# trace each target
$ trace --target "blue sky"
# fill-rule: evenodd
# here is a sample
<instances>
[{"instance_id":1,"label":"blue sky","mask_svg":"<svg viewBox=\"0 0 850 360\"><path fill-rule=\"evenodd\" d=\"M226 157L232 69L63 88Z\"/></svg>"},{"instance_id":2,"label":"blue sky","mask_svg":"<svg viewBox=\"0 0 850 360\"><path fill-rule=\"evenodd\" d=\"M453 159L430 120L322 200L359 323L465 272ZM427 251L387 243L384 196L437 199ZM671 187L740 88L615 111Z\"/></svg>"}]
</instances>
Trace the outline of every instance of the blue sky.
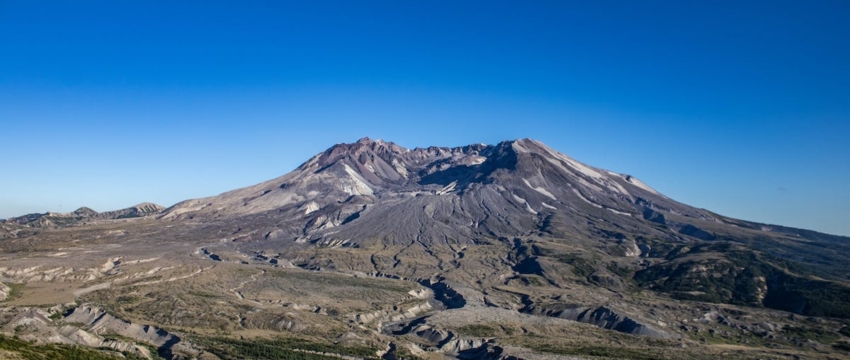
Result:
<instances>
[{"instance_id":1,"label":"blue sky","mask_svg":"<svg viewBox=\"0 0 850 360\"><path fill-rule=\"evenodd\" d=\"M850 3L840 0L825 1L358 1L258 2L196 1L0 1L0 152L4 160L0 181L0 218L43 211L70 211L86 205L102 212L149 200L166 206L185 199L212 195L282 175L329 146L366 136L393 141L404 146L451 146L532 137L591 165L634 175L676 200L734 217L850 235L850 141Z\"/></svg>"}]
</instances>

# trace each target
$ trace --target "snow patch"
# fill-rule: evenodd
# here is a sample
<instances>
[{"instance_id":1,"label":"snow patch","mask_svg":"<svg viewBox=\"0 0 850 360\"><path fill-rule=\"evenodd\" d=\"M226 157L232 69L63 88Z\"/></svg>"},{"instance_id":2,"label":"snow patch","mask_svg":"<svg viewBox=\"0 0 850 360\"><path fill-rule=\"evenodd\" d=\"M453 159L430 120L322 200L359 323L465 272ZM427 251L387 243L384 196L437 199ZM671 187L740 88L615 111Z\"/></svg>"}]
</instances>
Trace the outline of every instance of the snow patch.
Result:
<instances>
[{"instance_id":1,"label":"snow patch","mask_svg":"<svg viewBox=\"0 0 850 360\"><path fill-rule=\"evenodd\" d=\"M636 178L632 176L628 176L625 180L636 186L644 190L657 195L661 195L661 194L646 184Z\"/></svg>"},{"instance_id":2,"label":"snow patch","mask_svg":"<svg viewBox=\"0 0 850 360\"><path fill-rule=\"evenodd\" d=\"M454 181L449 184L437 192L436 195L444 195L449 193L455 190L458 181Z\"/></svg>"},{"instance_id":3,"label":"snow patch","mask_svg":"<svg viewBox=\"0 0 850 360\"><path fill-rule=\"evenodd\" d=\"M602 208L604 207L600 205L593 202L592 202L583 196L577 189L573 188L572 190L580 199L589 204L597 208Z\"/></svg>"},{"instance_id":4,"label":"snow patch","mask_svg":"<svg viewBox=\"0 0 850 360\"><path fill-rule=\"evenodd\" d=\"M559 168L560 170L574 178L581 184L594 190L600 192L604 190L597 185L589 182L583 178L574 174L575 172L569 169L565 166L563 162L558 159L549 157L543 157L552 164Z\"/></svg>"},{"instance_id":5,"label":"snow patch","mask_svg":"<svg viewBox=\"0 0 850 360\"><path fill-rule=\"evenodd\" d=\"M627 191L624 187L617 182L611 179L606 177L605 179L601 180L604 184L607 187L621 194L631 197L631 193Z\"/></svg>"},{"instance_id":6,"label":"snow patch","mask_svg":"<svg viewBox=\"0 0 850 360\"><path fill-rule=\"evenodd\" d=\"M663 196L652 188L641 182L637 179L629 175L625 175L606 170L606 171L610 176L617 177L635 186L654 194ZM625 194L629 194L628 191L617 183L612 181L613 184L618 188L622 190Z\"/></svg>"},{"instance_id":7,"label":"snow patch","mask_svg":"<svg viewBox=\"0 0 850 360\"><path fill-rule=\"evenodd\" d=\"M542 206L553 210L557 210L557 208L546 203L541 203Z\"/></svg>"},{"instance_id":8,"label":"snow patch","mask_svg":"<svg viewBox=\"0 0 850 360\"><path fill-rule=\"evenodd\" d=\"M633 216L629 213L624 212L620 211L610 208L605 208L611 212L619 215L631 216L629 217Z\"/></svg>"},{"instance_id":9,"label":"snow patch","mask_svg":"<svg viewBox=\"0 0 850 360\"><path fill-rule=\"evenodd\" d=\"M529 187L534 190L552 199L553 200L557 200L557 198L550 192L544 188L540 187L536 187L532 186L528 180L524 178L523 179L524 183Z\"/></svg>"},{"instance_id":10,"label":"snow patch","mask_svg":"<svg viewBox=\"0 0 850 360\"><path fill-rule=\"evenodd\" d=\"M571 167L580 173L586 176L596 179L602 179L604 176L589 167L588 167L583 164L563 155L562 154L562 159Z\"/></svg>"},{"instance_id":11,"label":"snow patch","mask_svg":"<svg viewBox=\"0 0 850 360\"><path fill-rule=\"evenodd\" d=\"M553 157L564 162L565 163L576 171L589 177L596 179L600 179L604 177L604 176L595 170L573 159L568 156L553 150L547 146L541 144L541 148L545 149L547 153Z\"/></svg>"},{"instance_id":12,"label":"snow patch","mask_svg":"<svg viewBox=\"0 0 850 360\"><path fill-rule=\"evenodd\" d=\"M544 144L538 142L538 145L546 151L549 156L544 156L548 161L566 172L582 175L597 183L603 187L618 193L631 196L628 191L615 181L596 170L575 160L568 156L553 150ZM597 191L604 191L599 186L590 183L580 176L578 176L579 182ZM601 170L612 175L611 171Z\"/></svg>"},{"instance_id":13,"label":"snow patch","mask_svg":"<svg viewBox=\"0 0 850 360\"><path fill-rule=\"evenodd\" d=\"M526 208L526 210L533 214L538 214L538 212L531 208L530 204L523 198L520 197L515 194L511 194L515 200L519 202L524 204Z\"/></svg>"}]
</instances>

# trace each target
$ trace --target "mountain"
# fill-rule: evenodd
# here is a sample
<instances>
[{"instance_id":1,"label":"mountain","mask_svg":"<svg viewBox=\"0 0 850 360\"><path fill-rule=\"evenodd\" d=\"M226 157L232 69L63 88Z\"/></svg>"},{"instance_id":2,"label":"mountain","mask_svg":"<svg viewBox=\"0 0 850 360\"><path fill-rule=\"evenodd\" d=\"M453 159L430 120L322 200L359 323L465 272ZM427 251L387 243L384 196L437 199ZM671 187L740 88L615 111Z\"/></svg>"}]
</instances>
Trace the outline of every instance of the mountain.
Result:
<instances>
[{"instance_id":1,"label":"mountain","mask_svg":"<svg viewBox=\"0 0 850 360\"><path fill-rule=\"evenodd\" d=\"M515 256L527 256L525 266L542 269L556 263L563 246L583 244L586 255L656 259L635 270L639 286L666 292L680 298L767 306L807 314L850 317L850 309L843 304L817 301L806 293L785 289L790 282L849 295L844 288L826 280L805 280L812 275L838 281L850 280L850 272L844 265L849 251L847 238L732 219L674 201L632 176L588 166L531 139L502 142L494 146L476 145L454 148L429 148L409 150L389 142L364 138L353 144L339 144L315 156L286 176L212 197L182 202L164 211L164 219L190 218L208 222L229 221L248 222L237 238L241 241L303 242L322 247L372 248L389 246L418 247L435 252L436 269L406 269L400 265L374 263L372 267L338 263L339 259L309 259L313 263L327 263L368 272L393 272L401 276L427 278L439 273L439 269L466 246L496 241L516 249L534 241L533 251ZM621 287L622 279L609 271L594 268L590 276L609 286ZM563 283L562 275L540 272L550 283ZM798 269L789 259L810 267ZM713 280L716 273L724 273L723 280Z\"/></svg>"},{"instance_id":2,"label":"mountain","mask_svg":"<svg viewBox=\"0 0 850 360\"><path fill-rule=\"evenodd\" d=\"M166 208L159 205L151 203L141 203L128 208L100 213L88 207L82 207L70 213L57 213L53 212L28 214L23 216L0 220L0 223L21 226L39 228L56 228L79 225L86 221L103 220L110 220L132 218L156 215Z\"/></svg>"},{"instance_id":3,"label":"mountain","mask_svg":"<svg viewBox=\"0 0 850 360\"><path fill-rule=\"evenodd\" d=\"M809 356L840 356L850 333L850 238L730 218L672 200L635 177L589 166L532 139L449 148L439 147L407 149L391 142L364 138L354 143L334 145L281 177L211 197L184 201L165 209L149 203L105 214L83 208L69 214L36 214L7 220L0 225L11 238L0 242L2 251L51 257L56 265L72 249L94 253L89 270L71 261L50 272L31 267L39 260L19 260L0 269L0 281L82 281L72 298L98 304L112 315L174 331L217 328L233 334L261 330L321 343L332 335L335 344L386 345L384 357L436 352L463 358L531 358L558 355L598 355L616 358L673 358L757 356L785 358L782 349L793 347ZM184 355L211 353L222 358L250 357L250 347L234 339L204 338L195 331L182 333L196 343L180 345ZM162 354L173 356L171 347L157 343ZM296 345L265 344L278 350ZM745 348L714 347L717 342ZM179 291L168 284L185 283Z\"/></svg>"},{"instance_id":4,"label":"mountain","mask_svg":"<svg viewBox=\"0 0 850 360\"><path fill-rule=\"evenodd\" d=\"M513 236L538 229L537 221L528 222L538 217L571 218L575 215L593 214L600 219L613 216L620 222L624 217L653 219L653 223L681 228L681 220L666 219L663 214L706 221L716 221L717 217L706 211L683 205L660 194L634 177L587 166L553 150L541 143L528 139L501 143L495 146L475 145L456 148L429 148L408 150L391 143L364 138L353 144L340 144L312 158L291 173L263 183L212 197L182 202L166 210L165 218L229 219L271 212L286 213L285 218L298 218L306 224L290 235L294 238L312 237L314 241L328 232L323 231L363 216L359 223L370 222L371 208L393 207L418 209L427 205L429 210L420 222L434 222L433 213L448 213L456 215L443 230L453 233L472 224L474 230L453 236L463 242L470 242L474 236ZM393 222L403 228L391 229L409 242L417 229L410 229L408 222ZM428 242L437 241L448 234L422 234ZM352 242L364 241L352 235Z\"/></svg>"}]
</instances>

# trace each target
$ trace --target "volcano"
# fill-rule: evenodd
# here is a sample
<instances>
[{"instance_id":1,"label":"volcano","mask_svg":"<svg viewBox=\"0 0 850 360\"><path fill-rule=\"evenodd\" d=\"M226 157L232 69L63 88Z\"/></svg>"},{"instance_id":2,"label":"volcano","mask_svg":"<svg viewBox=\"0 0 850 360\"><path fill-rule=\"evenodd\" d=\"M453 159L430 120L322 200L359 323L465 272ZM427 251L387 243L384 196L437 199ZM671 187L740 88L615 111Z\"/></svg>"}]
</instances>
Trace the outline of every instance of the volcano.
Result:
<instances>
[{"instance_id":1,"label":"volcano","mask_svg":"<svg viewBox=\"0 0 850 360\"><path fill-rule=\"evenodd\" d=\"M198 270L171 279L191 279L212 266L226 272L217 276L242 280L207 296L230 296L235 320L219 325L232 330L261 329L299 333L329 321L350 332L371 329L364 343L387 342L390 356L401 348L460 357L511 357L510 346L535 352L539 343L518 340L516 331L578 323L604 332L685 344L703 336L704 330L721 339L758 339L785 346L803 338L813 341L812 350L831 352L850 318L850 243L848 238L799 229L735 219L677 202L633 176L589 166L532 139L454 147L405 148L390 142L365 138L354 143L334 145L281 177L211 197L183 201L168 208L149 206L123 217L80 211L64 217L87 221L35 221L37 217L9 219L3 223L4 252L48 251L69 244L113 244L136 257L198 262ZM203 313L222 306L162 290L153 295L137 288L114 286L116 280L76 296L85 300L97 293L101 302L138 321L148 320L162 327L209 323L203 315L156 316L161 309L137 299L167 297ZM312 305L292 305L284 316L272 309L282 285L266 278L276 271L296 279L311 274L327 281L319 294L305 292L298 296ZM349 282L386 281L409 290L408 308L391 302L386 285L360 284L381 289L369 304L326 310L336 304L322 300L353 291ZM9 280L20 281L25 261L1 269ZM557 346L556 338L542 331L541 343ZM800 322L804 317L822 324L810 329ZM129 308L113 305L122 296L132 304ZM72 270L52 278L66 279L80 271ZM114 272L124 260L116 260L106 267ZM832 340L811 340L817 332ZM328 280L329 273L350 280ZM166 267L147 269L151 276ZM299 310L325 316L319 320Z\"/></svg>"}]
</instances>

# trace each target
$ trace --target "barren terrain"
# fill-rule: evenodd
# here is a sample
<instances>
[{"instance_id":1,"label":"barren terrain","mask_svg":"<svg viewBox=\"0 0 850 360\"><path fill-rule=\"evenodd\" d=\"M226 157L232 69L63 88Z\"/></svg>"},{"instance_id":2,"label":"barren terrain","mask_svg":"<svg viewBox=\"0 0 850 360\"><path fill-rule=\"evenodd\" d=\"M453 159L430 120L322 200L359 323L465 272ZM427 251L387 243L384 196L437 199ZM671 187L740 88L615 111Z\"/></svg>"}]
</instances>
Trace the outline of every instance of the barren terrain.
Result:
<instances>
[{"instance_id":1,"label":"barren terrain","mask_svg":"<svg viewBox=\"0 0 850 360\"><path fill-rule=\"evenodd\" d=\"M850 347L850 297L847 238L732 219L673 201L635 178L584 165L531 139L456 148L405 149L391 143L364 139L354 144L339 144L278 179L204 199L187 200L166 209L150 204L108 213L34 214L0 223L0 340L0 358L32 358L30 350L61 343L61 351L97 351L99 355L173 359L302 358L684 359L705 358L751 359L848 358Z\"/></svg>"}]
</instances>

